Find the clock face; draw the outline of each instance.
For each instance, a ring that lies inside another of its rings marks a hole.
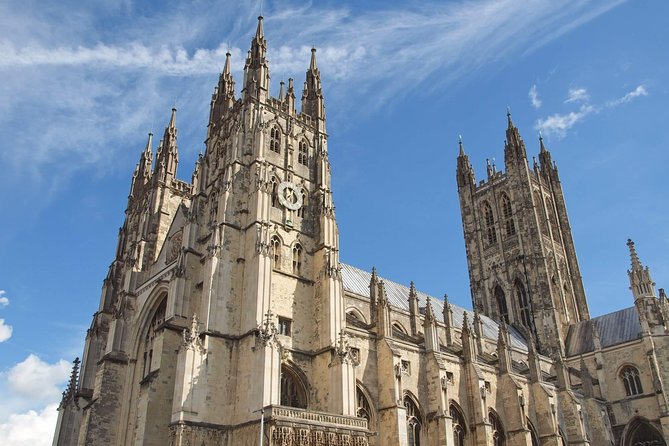
[[[277,192],[279,201],[285,208],[295,211],[301,207],[303,203],[303,199],[300,187],[291,182],[287,181],[279,184]]]

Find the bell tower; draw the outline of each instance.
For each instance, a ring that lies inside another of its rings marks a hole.
[[[568,325],[590,318],[557,168],[542,138],[539,139],[539,162],[534,158],[531,168],[528,162],[524,141],[508,112],[504,155],[506,171],[498,171],[494,163],[487,161],[487,178],[477,183],[473,169],[461,140],[456,173],[468,264],[473,305],[476,310],[488,316],[514,325],[536,340],[541,350],[547,353],[563,350]]]

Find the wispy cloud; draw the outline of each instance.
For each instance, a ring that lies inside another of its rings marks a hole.
[[[13,327],[5,323],[5,319],[0,319],[0,343],[6,341],[11,338],[13,330]]]
[[[10,302],[9,303],[9,299],[6,295],[6,291],[4,290],[0,290],[0,308],[8,306]]]
[[[180,112],[190,117],[180,125],[180,146],[185,155],[197,153],[204,135],[208,101],[229,44],[239,89],[246,50],[255,27],[252,8],[232,2],[202,2],[147,16],[133,16],[133,3],[117,8],[97,8],[82,6],[73,18],[70,8],[27,11],[0,5],[0,73],[4,82],[0,82],[0,130],[4,137],[0,149],[0,162],[10,167],[0,180],[0,206],[10,200],[12,187],[22,187],[27,193],[39,191],[39,200],[29,200],[34,208],[57,193],[75,173],[87,169],[103,173],[137,154],[144,135],[155,123],[163,123],[170,107],[176,102]],[[346,7],[284,3],[275,11],[268,11],[265,26],[274,91],[278,88],[278,80],[295,76],[298,87],[308,64],[310,44],[316,44],[331,119],[371,112],[400,96],[416,92],[428,95],[471,78],[481,71],[499,69],[512,54],[522,54],[615,7],[619,2],[548,0],[475,0],[468,2],[434,2],[388,7],[382,10],[352,11]],[[364,107],[358,107],[349,97],[372,91]],[[100,20],[115,24],[113,33],[99,27]]]
[[[614,108],[631,101],[636,98],[648,95],[648,91],[642,84],[621,97],[608,101],[602,106],[596,106],[586,103],[581,105],[579,109],[565,114],[561,114],[557,113],[538,120],[535,124],[535,129],[547,135],[555,135],[559,137],[564,137],[571,128],[591,115],[606,109]],[[587,91],[583,88],[571,89],[567,102],[583,101],[587,102],[589,98]]]
[[[573,111],[566,114],[555,114],[543,119],[538,120],[535,126],[535,128],[544,134],[549,135],[554,134],[563,137],[568,130],[591,114],[597,110],[592,105],[582,105],[578,111],[573,112]]]
[[[578,102],[586,102],[590,99],[587,90],[584,88],[570,88],[569,90],[567,99],[564,101],[565,103]]]
[[[609,108],[618,106],[629,102],[636,98],[643,96],[648,96],[648,90],[642,85],[638,85],[634,90],[629,92],[623,96],[608,102],[606,104]]]
[[[542,102],[539,97],[538,89],[536,84],[533,84],[528,93],[531,103],[532,106],[537,109],[541,107],[542,103]]]

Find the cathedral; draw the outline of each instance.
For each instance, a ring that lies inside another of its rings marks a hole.
[[[179,179],[176,112],[175,108],[155,151],[151,133],[134,172],[124,220],[96,313],[87,332],[83,358],[77,359],[60,405],[53,445],[309,446],[558,446],[575,445],[666,446],[669,441],[669,408],[664,386],[669,384],[669,300],[661,288],[657,294],[648,267],[643,264],[629,239],[631,307],[591,319],[589,312],[557,167],[541,138],[537,160],[528,161],[526,146],[509,113],[502,171],[488,164],[486,178],[478,181],[461,142],[455,166],[472,298],[471,311],[386,278],[381,271],[367,271],[339,262],[339,238],[332,191],[324,99],[314,48],[298,106],[293,78],[281,83],[278,98],[271,97],[267,45],[261,16],[247,56],[239,94],[231,70],[230,53],[212,95],[205,150],[196,162],[190,183]]]

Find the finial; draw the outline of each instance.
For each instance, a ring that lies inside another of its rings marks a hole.
[[[547,152],[547,150],[545,146],[543,137],[541,132],[539,132],[540,151],[541,152]]]
[[[510,107],[507,106],[507,112],[508,128],[513,128],[514,126],[511,115],[511,112]]]
[[[631,260],[632,268],[632,270],[639,270],[643,269],[643,268],[636,251],[634,242],[630,239],[627,240],[627,245],[629,248]]]
[[[458,141],[459,147],[459,156],[464,156],[465,152],[464,151],[463,144],[463,140],[462,135],[459,135],[459,143]]]
[[[285,85],[284,81],[280,81],[280,85],[279,100],[283,102],[285,98]]]
[[[465,311],[463,315],[463,317],[462,330],[465,331],[469,332],[470,328],[468,318],[468,313]]]
[[[173,106],[170,120],[169,125],[170,128],[174,128],[176,125],[176,113],[177,111],[176,106]]]
[[[226,59],[225,61],[223,73],[227,75],[231,74],[231,54],[229,50],[226,53]]]
[[[311,53],[310,70],[315,70],[317,69],[316,56],[316,48],[314,47],[311,48]]]
[[[263,18],[262,14],[261,16],[260,14],[258,17],[258,23],[255,37],[260,39],[264,37]]]

